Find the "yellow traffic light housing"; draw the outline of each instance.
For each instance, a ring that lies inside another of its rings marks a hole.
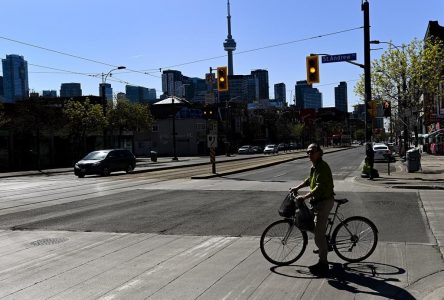
[[[218,67],[217,70],[217,85],[218,91],[228,91],[228,71],[227,67]]]
[[[367,102],[367,113],[372,119],[376,117],[377,113],[376,105],[376,101],[375,100],[371,100]]]
[[[309,84],[318,83],[320,82],[319,62],[319,57],[316,55],[311,55],[306,57],[306,63],[307,77],[307,81]]]

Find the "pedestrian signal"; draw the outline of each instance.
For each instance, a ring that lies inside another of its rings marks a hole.
[[[383,103],[383,107],[384,117],[390,117],[391,115],[391,102],[387,100],[384,100]]]

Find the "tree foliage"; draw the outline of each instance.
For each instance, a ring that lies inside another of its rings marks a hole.
[[[107,121],[104,115],[102,106],[99,104],[91,104],[88,98],[83,102],[81,102],[72,100],[68,101],[64,108],[63,113],[67,121],[66,126],[69,132],[69,134],[73,139],[74,144],[83,150],[87,135],[93,134],[97,134],[107,125]]]
[[[392,108],[397,108],[401,105],[405,108],[417,112],[421,111],[423,107],[422,96],[426,94],[438,95],[443,92],[439,90],[439,84],[442,79],[444,60],[444,46],[442,41],[430,37],[429,39],[422,41],[416,39],[408,44],[398,47],[390,43],[390,48],[381,55],[379,59],[372,61],[371,70],[372,94],[372,98],[376,100],[392,100]],[[360,96],[363,101],[365,99],[364,82],[363,74],[355,86],[355,93]]]

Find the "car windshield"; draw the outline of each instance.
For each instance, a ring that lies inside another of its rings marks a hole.
[[[90,153],[83,158],[83,160],[101,160],[105,158],[107,156],[108,152],[104,151],[95,151]]]

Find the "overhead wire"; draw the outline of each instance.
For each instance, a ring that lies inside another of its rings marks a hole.
[[[237,55],[273,48],[306,41],[325,37],[344,33],[364,28],[360,26],[356,27],[338,31],[313,36],[291,41],[260,47],[236,52],[232,54]],[[48,48],[21,41],[3,36],[0,36],[0,38],[11,42],[18,43],[24,45],[59,54],[95,63],[104,65],[115,68],[118,68],[118,65],[111,64],[93,59],[91,59],[61,51]],[[222,58],[228,56],[225,54],[212,57],[201,59],[191,61],[168,66],[156,68],[137,70],[126,68],[124,70],[151,76],[158,78],[162,77],[154,75],[152,73],[147,71],[157,70],[160,72],[163,70],[206,61]],[[125,71],[119,73],[126,73]],[[76,71],[71,73],[77,73]]]

